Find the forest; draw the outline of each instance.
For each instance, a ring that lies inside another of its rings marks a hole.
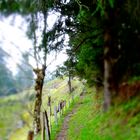
[[[32,121],[32,130],[33,134],[29,133],[27,140],[32,140],[32,135],[35,135],[37,140],[41,140],[40,136],[45,140],[45,133],[42,127],[41,113],[44,107],[44,102],[49,104],[49,97],[46,102],[46,96],[51,96],[49,95],[45,95],[44,88],[48,93],[48,90],[46,86],[48,81],[44,78],[49,75],[47,72],[48,66],[47,62],[48,56],[52,53],[56,53],[56,57],[61,51],[66,51],[67,58],[62,65],[57,66],[57,69],[52,74],[52,79],[60,81],[56,84],[56,83],[49,87],[58,91],[63,86],[58,83],[64,81],[65,81],[68,89],[66,91],[67,95],[65,95],[67,101],[67,96],[73,100],[69,110],[64,113],[63,119],[65,124],[65,118],[69,118],[69,129],[65,138],[61,132],[61,127],[63,127],[63,122],[61,122],[59,130],[53,130],[53,126],[50,125],[51,133],[56,133],[53,139],[60,140],[66,139],[67,140],[136,140],[140,139],[140,131],[138,130],[140,125],[138,118],[140,114],[139,104],[140,82],[140,29],[140,0],[92,0],[40,0],[0,0],[0,16],[5,17],[5,18],[11,15],[19,15],[23,17],[28,24],[26,35],[32,42],[32,55],[37,66],[33,68],[29,65],[29,52],[22,54],[23,59],[16,76],[14,77],[11,72],[6,66],[6,60],[7,54],[0,45],[0,96],[11,95],[18,96],[18,92],[22,92],[28,89],[33,90],[34,94],[24,94],[29,97],[29,103],[34,102],[32,108],[28,108],[32,113],[30,121]],[[57,17],[50,27],[48,20],[49,16],[54,14]],[[69,112],[73,112],[71,118],[67,117]],[[24,76],[28,77],[29,81],[23,78]],[[62,135],[59,139],[58,131]],[[65,102],[62,97],[61,103]],[[49,65],[53,65],[53,61],[49,64]],[[84,121],[86,125],[81,125]],[[54,103],[58,101],[54,99]],[[51,108],[49,113],[51,114]]]

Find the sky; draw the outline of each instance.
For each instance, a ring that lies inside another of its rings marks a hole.
[[[26,28],[24,23],[23,22],[22,18],[20,16],[16,16],[15,20],[13,16],[11,16],[6,18],[0,17],[0,43],[1,41],[0,47],[2,47],[11,57],[10,56],[8,60],[7,58],[7,65],[10,69],[12,71],[15,73],[16,69],[16,63],[20,63],[21,56],[21,52],[23,52],[28,49],[28,48],[32,46],[32,42],[27,38],[24,32],[25,28]],[[13,21],[14,20],[16,21]],[[16,22],[17,21],[19,22]],[[25,26],[22,26],[23,25]]]
[[[1,47],[7,52],[10,57],[6,60],[7,64],[7,67],[14,73],[12,74],[16,74],[17,70],[17,64],[20,64],[20,60],[22,59],[21,54],[22,56],[22,53],[31,50],[29,49],[34,47],[33,46],[32,41],[27,38],[26,34],[27,26],[27,22],[21,16],[17,15],[11,15],[13,16],[5,17],[7,18],[0,16],[0,47]],[[55,61],[56,53],[52,53],[52,54],[48,56],[48,64],[53,61],[53,62],[52,64],[48,66],[48,71],[52,72],[53,71],[55,70],[57,65],[61,65],[62,64],[65,59],[66,61],[67,56],[65,52],[65,50],[57,55],[57,58]],[[50,28],[52,27],[58,15],[50,15],[47,21]],[[34,59],[30,57],[30,64],[34,67],[35,67],[35,63]]]

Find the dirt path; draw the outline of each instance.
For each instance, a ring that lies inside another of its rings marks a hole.
[[[73,116],[77,109],[77,107],[76,107],[69,113],[68,114],[65,118],[60,132],[58,134],[56,140],[68,140],[66,139],[68,128],[69,130],[69,125],[68,127],[69,123],[69,121],[72,116]]]
[[[75,114],[81,103],[81,102],[78,102],[74,107],[72,111],[68,113],[68,114],[65,118],[60,132],[58,134],[56,138],[56,140],[67,140],[67,132],[69,128],[69,122],[71,117]],[[81,96],[80,94],[80,101],[84,98],[84,97],[83,93]]]

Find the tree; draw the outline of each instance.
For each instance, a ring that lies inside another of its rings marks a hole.
[[[17,2],[17,0],[13,0],[12,2],[9,0],[7,1],[3,0],[0,4],[0,10],[4,15],[8,15],[14,13],[16,13],[24,15],[28,15],[28,20],[30,24],[29,27],[28,33],[29,37],[33,40],[34,57],[36,61],[36,67],[34,71],[36,75],[35,84],[35,88],[36,96],[34,108],[34,125],[35,133],[39,133],[40,129],[41,129],[40,120],[40,113],[42,101],[42,91],[45,74],[45,73],[47,66],[46,67],[47,55],[53,50],[57,50],[61,49],[63,43],[65,38],[65,36],[62,31],[59,35],[56,30],[60,30],[61,25],[58,20],[56,22],[52,29],[48,29],[47,20],[49,12],[55,10],[54,6],[55,7],[57,7],[58,3],[53,1],[42,0],[38,1],[35,0],[31,1],[28,0],[22,1]],[[38,38],[37,31],[39,31],[41,35],[39,39]]]
[[[47,54],[53,50],[57,51],[63,49],[64,45],[64,38],[67,33],[70,38],[70,42],[71,50],[74,54],[76,61],[75,69],[78,75],[87,79],[90,83],[94,82],[93,77],[98,78],[98,74],[103,83],[104,89],[104,110],[107,111],[111,104],[113,96],[117,96],[117,89],[121,81],[123,81],[123,75],[126,75],[129,71],[133,73],[132,70],[136,65],[139,70],[139,56],[138,54],[140,42],[139,41],[140,26],[139,19],[139,13],[140,5],[138,0],[134,0],[132,3],[130,0],[122,1],[124,0],[113,1],[115,0],[92,0],[94,1],[86,0],[88,1],[80,0],[72,0],[68,2],[62,1],[48,1],[44,0],[36,1],[20,1],[24,6],[17,6],[17,1],[13,0],[13,4],[6,7],[5,3],[9,4],[10,1],[2,1],[2,7],[1,11],[5,10],[10,11],[14,7],[14,12],[17,11],[21,8],[25,12],[21,12],[30,16],[29,36],[34,40],[34,56],[37,63],[37,67],[34,71],[37,77],[35,89],[36,93],[36,97],[34,113],[34,120],[35,124],[36,132],[40,132],[40,114],[41,106],[42,98],[41,100],[43,84],[45,74]],[[49,11],[53,11],[61,14],[51,30],[47,28],[47,19]],[[37,41],[37,30],[41,28],[41,41]],[[131,55],[130,53],[132,49],[129,48],[133,45],[135,50]],[[43,62],[40,69],[39,67],[39,61]],[[29,6],[25,5],[28,3]],[[130,14],[133,13],[133,16]],[[129,65],[134,64],[131,66]]]
[[[72,86],[72,82],[71,82],[73,78],[76,74],[75,71],[75,67],[76,61],[75,57],[69,49],[65,50],[67,51],[67,54],[69,58],[65,61],[63,66],[62,67],[58,67],[56,71],[56,76],[61,76],[59,77],[67,76],[68,77],[68,81],[69,93],[71,94],[73,90]]]
[[[44,82],[45,74],[47,66],[46,62],[47,60],[47,55],[52,51],[58,51],[62,49],[65,38],[65,35],[62,30],[62,32],[60,32],[60,27],[61,29],[62,25],[59,21],[59,18],[55,23],[51,30],[48,27],[47,20],[49,12],[55,10],[55,5],[54,1],[49,1],[49,2],[45,0],[41,0],[34,8],[34,9],[31,13],[30,25],[30,29],[28,33],[29,33],[30,37],[33,41],[34,47],[34,56],[36,63],[36,68],[34,69],[33,70],[36,76],[35,83],[35,88],[36,96],[34,108],[34,129],[36,134],[40,133],[41,127],[40,114],[41,110],[42,98],[42,91]],[[40,31],[41,35],[40,39],[38,39],[37,33],[38,29]]]
[[[68,29],[74,30],[74,34],[69,33],[70,37],[70,41],[72,44],[72,51],[78,51],[78,53],[75,53],[77,57],[77,64],[78,68],[81,68],[80,72],[82,76],[88,74],[92,77],[91,73],[93,73],[94,69],[100,64],[100,67],[98,67],[98,71],[102,72],[104,76],[103,80],[104,82],[104,108],[105,112],[110,106],[112,101],[112,97],[116,96],[119,83],[123,80],[123,76],[128,72],[128,67],[130,69],[130,63],[137,64],[139,60],[139,56],[134,60],[138,55],[135,56],[136,52],[130,54],[129,46],[135,46],[133,51],[139,51],[138,43],[139,44],[138,38],[139,30],[139,22],[133,22],[131,21],[132,17],[130,14],[134,9],[134,17],[137,17],[139,12],[135,12],[139,10],[139,3],[137,0],[132,4],[130,0],[126,1],[120,1],[122,0],[117,1],[109,0],[101,1],[103,0],[93,1],[91,4],[91,1],[86,1],[80,0],[75,2],[79,4],[80,9],[77,15],[73,13],[73,15],[68,15],[69,18],[73,17],[70,25],[74,25]],[[95,56],[101,57],[103,62],[104,63],[99,63],[99,61],[97,61],[96,65],[93,65],[93,61],[96,62]],[[91,51],[87,51],[93,48],[93,52],[90,54]],[[102,68],[102,64],[104,65],[104,74]],[[87,53],[88,52],[89,58],[86,57]],[[86,68],[82,68],[82,64],[83,65]],[[89,64],[91,63],[91,70]],[[135,4],[136,8],[133,8]],[[104,49],[98,49],[102,47]],[[69,6],[70,3],[66,5]],[[88,81],[90,79],[87,77]],[[93,54],[96,52],[96,55]],[[90,61],[90,57],[92,58]],[[86,60],[85,62],[82,60]],[[134,41],[127,41],[132,40]],[[132,71],[132,66],[131,69]]]

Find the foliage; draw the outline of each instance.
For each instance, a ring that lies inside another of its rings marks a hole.
[[[100,47],[104,46],[103,38],[104,32],[111,24],[112,28],[112,34],[115,44],[114,51],[111,52],[111,55],[116,58],[117,57],[121,59],[115,64],[113,69],[117,69],[119,74],[115,77],[118,77],[117,82],[121,81],[124,74],[128,73],[128,69],[132,71],[132,68],[128,68],[131,64],[127,62],[132,61],[134,66],[139,58],[134,60],[135,56],[133,51],[130,56],[129,44],[132,45],[137,43],[139,31],[139,19],[138,21],[139,13],[139,4],[138,0],[136,0],[132,3],[130,0],[124,1],[118,0],[120,1],[109,0],[101,1],[103,0],[93,1],[73,1],[68,2],[62,1],[41,1],[38,4],[35,0],[33,1],[21,1],[18,4],[16,0],[13,1],[12,5],[7,4],[11,1],[2,1],[1,3],[1,11],[5,12],[6,11],[12,12],[16,11],[20,13],[20,11],[24,11],[23,13],[29,14],[33,14],[34,19],[30,18],[30,23],[29,29],[32,29],[28,32],[33,40],[33,30],[39,29],[38,25],[40,24],[39,18],[41,17],[40,13],[46,12],[46,18],[49,11],[53,11],[58,13],[61,15],[57,20],[52,29],[44,32],[42,31],[42,42],[46,42],[44,47],[41,42],[36,46],[38,53],[47,45],[45,52],[48,53],[52,50],[57,50],[57,49],[61,50],[64,46],[64,39],[57,41],[59,37],[64,37],[65,34],[69,34],[70,38],[70,42],[72,50],[77,59],[77,65],[79,66],[81,62],[84,57],[81,53],[83,52],[82,46],[87,46],[95,48],[95,52],[98,54],[96,56],[102,57],[99,55],[102,54],[103,59],[103,51]],[[92,70],[85,70],[81,70],[88,73],[84,75],[91,75],[89,71],[94,70],[93,65],[88,68]],[[136,39],[133,38],[134,32],[137,32]],[[129,37],[134,40],[130,42],[127,41]],[[102,71],[102,69],[98,67],[99,68],[95,70],[100,72]],[[117,46],[121,46],[121,50],[118,50]],[[94,62],[94,64],[99,65],[100,62]],[[134,50],[137,52],[138,47],[136,46]],[[75,53],[75,49],[80,51],[77,53]],[[90,54],[93,58],[95,55]],[[123,66],[125,62],[125,69]],[[99,49],[97,52],[97,47]],[[89,63],[91,64],[93,60]],[[83,65],[88,65],[87,63]],[[37,6],[36,8],[35,3]],[[116,71],[113,72],[117,73]],[[82,77],[88,77],[84,76]]]
[[[78,54],[77,55],[77,60],[78,62],[76,66],[77,74],[84,79],[88,80],[87,81],[90,85],[95,84],[96,84],[96,78],[98,78],[102,79],[102,72],[103,68],[102,57],[102,48],[98,47],[94,48],[87,45],[89,44],[84,44],[81,48]]]
[[[125,1],[121,0],[116,1],[114,0],[93,0],[92,2],[89,0],[83,1],[85,0],[72,0],[68,2],[64,1],[46,1],[41,0],[39,4],[36,0],[32,1],[22,1],[18,4],[16,0],[13,0],[11,5],[10,2],[12,1],[6,1],[2,0],[0,3],[2,12],[8,14],[14,12],[16,12],[29,15],[29,21],[30,23],[28,33],[29,37],[34,41],[34,45],[35,57],[37,61],[44,61],[45,65],[46,63],[47,54],[54,50],[56,51],[64,49],[65,44],[64,43],[66,33],[69,35],[69,42],[70,50],[69,59],[65,63],[65,67],[61,68],[64,72],[68,72],[78,76],[87,80],[90,85],[96,83],[96,79],[101,79],[101,81],[106,80],[108,85],[108,90],[113,89],[117,91],[115,87],[117,87],[120,83],[128,80],[140,75],[139,71],[140,67],[140,57],[139,53],[140,49],[139,45],[140,45],[139,37],[140,31],[139,13],[140,9],[140,2],[137,0],[132,1],[128,0]],[[90,112],[89,117],[92,121],[84,124],[90,127],[90,130],[95,130],[99,132],[92,137],[92,138],[99,139],[100,132],[103,132],[103,136],[102,139],[111,139],[116,135],[115,133],[111,134],[104,129],[113,121],[113,115],[111,121],[101,128],[99,126],[103,120],[109,121],[103,118],[109,116],[106,114],[96,114],[94,120],[92,120],[93,117],[93,112]],[[47,18],[50,11],[58,13],[58,18],[55,23],[51,30],[47,28]],[[119,120],[117,120],[111,130],[115,130],[116,134],[121,132],[116,128],[120,128],[120,124]],[[103,67],[104,60],[109,63],[110,71]],[[126,135],[116,137],[119,139],[129,138],[128,132],[124,134]],[[41,38],[37,40],[37,30],[41,31]],[[109,78],[105,79],[103,77],[104,73],[107,73]],[[85,132],[82,133],[88,133],[85,126],[85,129],[81,130]],[[85,140],[85,134],[80,138]],[[137,122],[137,118],[133,117],[135,118],[134,123]],[[42,59],[41,54],[45,55]],[[90,101],[89,105],[93,105]],[[111,84],[116,86],[113,86],[111,88]],[[84,112],[82,110],[79,114]],[[127,114],[122,114],[125,116]]]
[[[129,11],[131,9],[135,10],[140,6],[132,6],[130,1],[125,2],[121,1],[108,0],[104,1],[98,0],[97,2],[93,1],[93,3],[86,1],[81,0],[79,4],[81,8],[79,12],[76,16],[73,21],[73,25],[75,25],[75,29],[76,33],[70,33],[70,43],[72,47],[72,52],[73,50],[76,57],[77,67],[74,68],[80,68],[77,71],[78,75],[90,81],[94,81],[93,79],[96,79],[96,75],[99,74],[102,78],[103,72],[103,61],[105,57],[103,52],[104,50],[103,46],[105,45],[104,38],[104,32],[111,29],[112,43],[111,41],[112,50],[110,46],[110,51],[109,56],[112,60],[112,70],[114,74],[114,81],[118,84],[124,80],[128,80],[130,77],[135,76],[136,72],[138,74],[139,69],[138,65],[140,60],[138,56],[139,47],[137,46],[139,43],[138,39],[139,29],[139,24],[138,20],[132,20],[132,16]],[[125,9],[125,5],[129,3],[129,7]],[[133,5],[136,5],[138,1],[134,1]],[[96,74],[93,76],[94,70]],[[92,80],[91,77],[94,77]],[[133,45],[133,50],[132,48]],[[113,63],[114,60],[114,65]],[[80,69],[81,66],[81,71]]]

